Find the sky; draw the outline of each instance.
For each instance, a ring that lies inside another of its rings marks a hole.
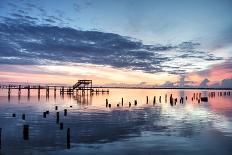
[[[116,86],[197,86],[232,87],[232,20],[231,16],[232,4],[232,0],[143,0],[65,0],[0,0],[0,83],[16,82],[73,84],[79,79],[92,79],[95,85]]]

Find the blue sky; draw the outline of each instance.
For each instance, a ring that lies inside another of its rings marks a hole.
[[[231,16],[232,4],[232,0],[196,0],[192,1],[180,0],[147,0],[143,1],[137,0],[70,0],[66,1],[44,0],[30,1],[22,0],[1,0],[0,5],[0,14],[1,34],[0,47],[1,53],[0,57],[2,65],[32,65],[36,66],[45,65],[66,65],[69,63],[76,63],[98,65],[120,69],[128,69],[134,71],[140,71],[154,75],[162,73],[187,77],[189,75],[196,74],[200,71],[211,70],[214,66],[218,66],[231,63],[232,43],[232,20]],[[225,78],[231,78],[230,74]],[[20,70],[15,69],[12,73]],[[212,77],[212,79],[220,79],[218,78]],[[210,78],[205,76],[201,78]]]

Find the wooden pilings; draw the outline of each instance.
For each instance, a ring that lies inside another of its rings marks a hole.
[[[67,109],[64,109],[64,116],[67,116]]]
[[[70,128],[68,128],[67,131],[67,149],[70,149]]]
[[[156,104],[156,96],[154,96],[153,100],[153,104]]]
[[[60,126],[60,130],[63,130],[63,123],[61,121]]]
[[[108,99],[106,99],[106,107],[108,107]]]
[[[24,140],[28,140],[29,138],[29,125],[23,125],[23,138]]]
[[[22,120],[25,120],[25,116],[26,118],[25,114],[22,114]]]
[[[56,115],[56,122],[58,125],[59,121],[59,112],[57,112]]]
[[[1,139],[2,135],[2,128],[0,128],[0,149],[1,151],[2,139],[1,141],[2,137]]]

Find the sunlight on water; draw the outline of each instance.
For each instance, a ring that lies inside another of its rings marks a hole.
[[[209,102],[199,102],[192,99],[194,93],[201,93],[201,97],[207,97],[210,91],[206,90],[170,90],[164,89],[160,90],[144,89],[111,89],[109,94],[78,94],[61,96],[57,90],[56,97],[51,89],[49,98],[45,98],[44,91],[39,98],[36,91],[32,91],[30,97],[27,96],[27,91],[23,91],[20,97],[16,96],[18,91],[14,90],[9,98],[6,90],[0,90],[0,122],[2,130],[2,146],[1,153],[6,154],[14,154],[18,153],[23,154],[101,154],[152,154],[156,153],[171,154],[201,154],[201,152],[206,151],[210,154],[228,154],[232,151],[231,147],[232,143],[232,95],[218,96],[216,91],[216,97],[209,97]],[[67,128],[71,128],[71,150],[66,149],[66,132]],[[23,124],[29,124],[29,140],[23,140]],[[64,129],[60,131],[59,126],[56,122],[56,114],[59,110],[60,118],[59,122],[64,122]],[[178,98],[176,105],[171,106],[169,102],[169,98],[172,93],[173,98]],[[106,107],[106,98],[111,106],[111,108]],[[180,97],[184,97],[184,103],[180,104]],[[43,112],[50,110],[44,119]],[[64,116],[64,109],[67,109],[67,116]],[[27,117],[22,121],[22,113]],[[155,95],[156,97],[155,105],[153,102]],[[11,117],[14,112],[17,117]],[[134,100],[137,100],[137,105],[134,104]],[[55,106],[58,106],[58,110],[55,110]],[[161,95],[161,102],[158,100]],[[167,100],[164,99],[167,94]],[[130,101],[131,107],[129,105]]]

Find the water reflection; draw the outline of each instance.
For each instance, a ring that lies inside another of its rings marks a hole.
[[[34,154],[38,153],[49,154],[73,154],[77,153],[86,154],[94,154],[98,152],[102,154],[112,154],[112,150],[116,150],[116,154],[143,154],[164,153],[181,154],[201,152],[205,154],[216,154],[220,153],[225,154],[231,152],[232,136],[232,97],[228,95],[210,97],[208,102],[202,102],[198,103],[198,100],[191,100],[195,93],[201,94],[201,96],[208,96],[209,91],[189,90],[145,90],[139,89],[135,90],[117,89],[112,89],[109,94],[85,94],[79,93],[64,95],[50,93],[50,97],[46,96],[46,92],[41,90],[41,94],[32,90],[29,96],[23,89],[20,96],[17,91],[12,92],[11,98],[7,97],[7,92],[0,90],[1,95],[0,100],[0,122],[2,130],[2,153],[11,154],[19,153],[28,154]],[[29,141],[24,141],[22,135],[22,128],[24,124],[29,124],[30,128]],[[66,132],[67,128],[71,128],[71,150],[66,150]],[[60,130],[59,126],[56,122],[56,111],[60,112],[60,120],[64,125],[64,129]],[[178,98],[178,101],[174,107],[169,104],[169,98],[172,93],[173,98]],[[43,111],[49,110],[47,117],[43,119]],[[112,106],[106,108],[106,98]],[[22,113],[26,113],[26,119],[22,120]],[[184,97],[183,104],[180,104],[179,99]],[[67,109],[67,116],[64,116],[64,109]],[[154,95],[157,99],[154,105]],[[137,105],[134,104],[134,100],[137,100]],[[14,112],[16,117],[11,117]],[[161,103],[158,101],[161,95]],[[58,110],[54,108],[58,105]],[[131,101],[131,107],[128,106]]]

